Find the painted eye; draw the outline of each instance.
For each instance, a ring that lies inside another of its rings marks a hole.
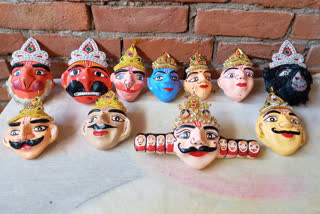
[[[105,75],[98,71],[95,71],[94,74],[95,76],[100,77],[105,77]]]
[[[269,122],[276,122],[277,121],[277,117],[273,116],[271,116],[267,118],[266,121]]]
[[[44,75],[45,73],[44,72],[40,70],[36,70],[36,75]]]
[[[142,81],[144,79],[142,75],[138,75],[137,77],[137,81],[138,80]]]
[[[249,72],[247,72],[247,76],[249,77],[253,77],[253,73]]]
[[[293,118],[292,119],[291,117],[290,122],[294,124],[299,124],[299,121]]]
[[[89,121],[89,123],[96,121],[97,117],[92,117]]]
[[[278,75],[279,76],[288,76],[290,74],[290,70],[286,69],[282,70]]]
[[[217,136],[215,134],[211,133],[207,133],[206,137],[207,135],[207,139],[211,140],[216,138]]]
[[[72,76],[74,76],[79,75],[80,71],[79,69],[75,69],[71,71],[69,75]]]
[[[178,77],[177,76],[173,76],[171,77],[173,81],[178,81]]]
[[[190,132],[189,131],[185,131],[180,134],[176,136],[179,138],[186,139],[188,139],[190,136]]]
[[[12,75],[16,76],[19,76],[21,72],[20,68],[19,70],[18,70]]]
[[[163,76],[158,76],[153,79],[157,81],[162,81],[163,80]]]
[[[234,78],[235,74],[233,73],[228,74],[226,77],[229,78]]]
[[[18,130],[12,130],[10,133],[11,136],[19,135],[20,131]]]
[[[37,132],[45,131],[48,127],[46,126],[38,126],[34,128],[34,131]]]
[[[209,81],[211,81],[211,77],[209,76],[208,76],[205,78]]]
[[[123,122],[124,120],[124,119],[118,116],[114,116],[113,115],[112,120],[118,122]]]
[[[123,75],[121,73],[119,76],[118,74],[115,78],[120,80],[123,79]]]
[[[189,82],[194,82],[198,81],[198,77],[195,77],[191,79],[190,78]]]

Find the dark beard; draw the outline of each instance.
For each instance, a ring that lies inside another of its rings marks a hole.
[[[181,148],[180,145],[181,143],[178,144],[178,150],[179,148],[180,152],[184,153],[197,152],[197,151],[212,152],[214,151],[218,148],[216,147],[201,146],[198,148],[193,147],[185,148]]]
[[[9,142],[12,148],[16,149],[20,149],[24,144],[26,144],[30,146],[35,146],[39,144],[43,141],[44,137],[44,136],[41,137],[37,139],[24,141],[21,141],[15,142],[9,141]]]

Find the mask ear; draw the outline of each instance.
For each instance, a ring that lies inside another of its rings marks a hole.
[[[221,89],[222,87],[221,82],[221,78],[220,76],[217,80],[218,85]]]
[[[61,84],[65,90],[66,86],[67,88],[67,81],[68,71],[67,73],[66,71],[62,73],[61,80]]]
[[[115,76],[113,72],[110,77],[111,82],[113,83],[115,78]]]
[[[125,127],[123,132],[120,137],[120,141],[122,141],[126,139],[128,137],[129,137],[132,127],[131,122],[128,118],[126,118],[125,123]]]
[[[152,89],[151,82],[151,77],[150,77],[147,82],[147,85],[150,90]]]
[[[87,123],[86,121],[82,124],[81,131],[82,135],[85,136],[86,136],[86,129],[87,125],[86,127]]]
[[[50,128],[51,130],[51,134],[50,143],[51,143],[57,139],[58,135],[58,129],[57,125],[53,124],[52,124]]]
[[[305,144],[305,133],[302,129],[301,133],[302,135],[302,139],[301,146]]]
[[[4,145],[9,148],[10,148],[10,145],[8,140],[6,136],[5,136],[3,140]]]

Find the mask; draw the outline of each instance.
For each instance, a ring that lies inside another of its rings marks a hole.
[[[148,87],[153,94],[159,99],[164,102],[169,102],[173,100],[181,89],[182,85],[179,79],[179,77],[176,71],[177,70],[177,66],[175,61],[168,53],[164,53],[163,55],[159,57],[156,61],[152,63],[153,72],[149,79],[148,80]]]
[[[71,58],[68,69],[62,74],[61,79],[61,83],[69,95],[77,101],[81,103],[92,103],[96,101],[99,97],[106,93],[111,89],[112,85],[109,72],[107,70],[107,63],[105,62],[106,56],[103,52],[99,51],[97,46],[95,42],[90,37],[80,46],[79,50],[76,50],[71,53]]]
[[[15,118],[11,119],[8,123],[10,127],[7,133],[4,138],[4,145],[9,148],[10,148],[20,156],[26,159],[33,159],[39,156],[48,145],[54,141],[55,141],[58,135],[58,130],[57,126],[52,123],[53,118],[48,115],[44,112],[44,108],[39,97],[36,97],[33,101],[26,106]]]
[[[41,50],[39,45],[35,39],[29,38],[24,44],[20,50],[13,52],[12,57],[10,72],[10,76],[6,84],[7,84],[9,94],[18,102],[23,103],[27,103],[31,101],[36,97],[44,98],[48,95],[53,88],[54,84],[53,77],[50,71],[49,65],[48,56],[47,52]]]

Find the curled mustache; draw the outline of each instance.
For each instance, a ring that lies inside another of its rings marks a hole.
[[[298,132],[292,131],[278,131],[274,129],[276,128],[272,128],[272,130],[274,133],[281,134],[285,133],[289,134],[300,135],[300,134],[299,130]]]
[[[96,124],[92,124],[94,125],[88,126],[88,128],[93,128],[95,130],[101,130],[111,128],[117,128],[108,124],[104,124],[100,126]]]
[[[44,136],[41,137],[37,139],[24,141],[19,141],[15,142],[9,141],[10,144],[12,148],[16,149],[20,149],[24,144],[26,144],[30,146],[35,146],[42,142],[44,138]]]
[[[216,147],[201,146],[198,148],[193,147],[185,148],[181,148],[180,145],[181,143],[178,144],[178,149],[183,153],[198,152],[196,151],[212,152],[214,151],[218,148]]]

